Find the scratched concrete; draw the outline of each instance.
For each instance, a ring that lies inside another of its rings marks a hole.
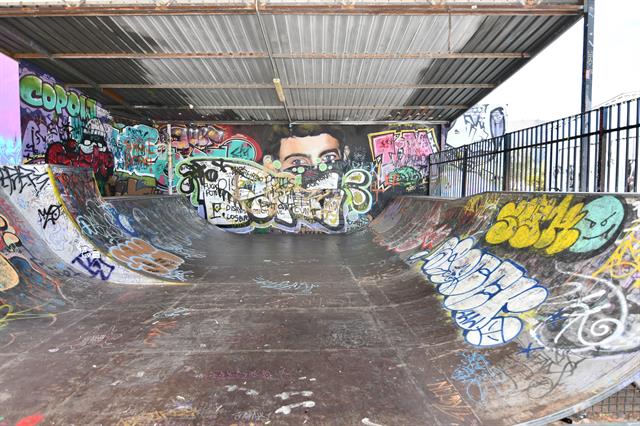
[[[54,177],[69,175],[86,188],[67,187],[63,178],[55,183],[72,219],[92,217],[99,232],[84,236],[110,262],[124,268],[128,263],[109,256],[111,249],[135,237],[183,261],[178,265],[165,255],[169,268],[133,271],[163,285],[116,284],[68,266],[41,236],[42,230],[13,203],[0,198],[0,209],[21,241],[20,247],[2,247],[0,253],[20,270],[20,284],[0,293],[4,305],[0,334],[0,414],[11,425],[30,415],[42,415],[42,424],[111,425],[356,424],[360,425],[543,424],[589,406],[632,381],[640,366],[634,338],[637,315],[627,253],[617,253],[622,262],[614,272],[601,272],[592,280],[603,288],[584,285],[591,295],[572,290],[580,309],[567,305],[562,287],[596,273],[625,245],[635,247],[627,232],[636,218],[631,198],[624,198],[626,216],[608,244],[586,254],[543,255],[532,246],[516,249],[508,243],[490,244],[483,240],[504,204],[513,200],[531,200],[533,194],[483,194],[480,199],[450,201],[410,197],[395,200],[367,230],[349,235],[236,235],[223,232],[199,219],[183,197],[144,197],[98,200],[85,173],[54,167]],[[551,295],[539,306],[521,314],[525,328],[508,343],[489,347],[472,346],[443,304],[445,298],[421,271],[420,250],[433,251],[450,238],[474,238],[485,253],[517,263]],[[567,326],[582,313],[619,320],[619,336],[561,335],[555,344],[548,334],[563,329],[548,320],[555,315]]]

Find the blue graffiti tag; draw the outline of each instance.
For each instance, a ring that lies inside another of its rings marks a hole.
[[[102,258],[98,257],[93,257],[90,252],[83,252],[75,258],[72,262],[72,264],[78,264],[93,277],[95,277],[99,275],[101,280],[105,281],[109,279],[112,273],[115,268],[115,266],[107,264]]]
[[[493,366],[485,356],[476,352],[463,352],[461,365],[453,371],[451,378],[466,385],[466,392],[469,399],[476,402],[483,402],[486,398],[486,394],[489,387],[493,387],[495,392],[499,393],[498,385],[506,382],[508,378],[504,372],[498,367]]]

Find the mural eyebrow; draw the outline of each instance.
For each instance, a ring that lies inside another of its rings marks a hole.
[[[292,157],[303,157],[309,159],[311,158],[310,155],[302,153],[293,153],[288,155],[282,160],[285,161]]]
[[[320,153],[320,157],[321,157],[327,154],[333,153],[337,154],[340,158],[341,155],[339,150],[335,148],[333,149],[326,150]]]

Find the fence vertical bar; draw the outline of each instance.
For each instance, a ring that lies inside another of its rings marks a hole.
[[[172,143],[171,128],[171,124],[167,124],[167,144],[168,166],[168,181],[169,195],[173,195],[173,162]]]
[[[605,149],[605,138],[604,136],[606,119],[605,116],[607,111],[605,107],[601,107],[599,111],[598,129],[597,133],[598,137],[598,159],[596,171],[597,192],[605,192],[605,170],[606,166]]]
[[[463,154],[462,175],[462,192],[461,197],[465,197],[466,195],[467,172],[468,162],[468,149],[466,144],[463,149]]]

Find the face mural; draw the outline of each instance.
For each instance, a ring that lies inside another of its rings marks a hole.
[[[202,216],[217,225],[237,233],[276,230],[291,232],[341,233],[363,228],[392,194],[405,193],[424,194],[428,183],[428,156],[437,149],[436,129],[414,129],[408,126],[398,129],[382,129],[378,126],[307,126],[252,126],[216,127],[221,131],[213,134],[218,141],[210,146],[211,153],[227,145],[229,141],[245,141],[235,149],[226,149],[223,156],[207,155],[190,148],[191,156],[179,162],[176,168],[177,191],[190,195],[192,203]],[[262,165],[246,159],[251,152],[262,156]],[[197,142],[180,143],[184,147],[194,147]],[[258,148],[253,148],[255,141],[266,141]],[[194,131],[186,134],[201,135],[206,132]]]

